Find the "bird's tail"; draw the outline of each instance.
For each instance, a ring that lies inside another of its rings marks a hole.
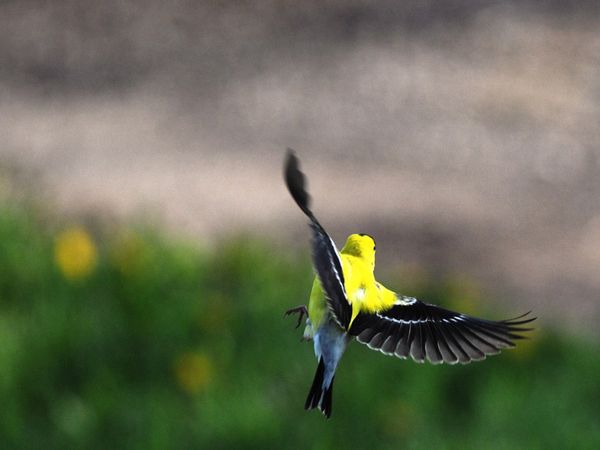
[[[308,410],[318,408],[328,419],[331,415],[332,409],[332,391],[334,378],[332,377],[331,382],[326,386],[324,386],[325,374],[325,365],[322,358],[320,358],[316,373],[312,385],[305,403],[305,409]]]

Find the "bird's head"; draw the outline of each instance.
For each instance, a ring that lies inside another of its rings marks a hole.
[[[369,234],[353,234],[348,237],[346,242],[341,251],[343,253],[355,256],[364,259],[366,262],[374,267],[376,246],[374,239]]]

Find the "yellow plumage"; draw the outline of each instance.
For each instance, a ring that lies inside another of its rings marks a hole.
[[[397,298],[396,294],[376,281],[374,276],[375,256],[375,242],[371,236],[363,234],[351,234],[340,252],[347,299],[352,308],[350,326],[360,312],[373,313],[389,309],[396,304]],[[315,276],[308,306],[308,312],[312,327],[316,330],[322,323],[327,313],[327,303],[318,278]],[[311,330],[307,330],[307,338],[312,336]]]

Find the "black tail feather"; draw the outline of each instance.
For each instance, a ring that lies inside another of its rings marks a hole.
[[[322,387],[324,375],[324,363],[322,358],[320,358],[316,373],[315,374],[312,385],[305,403],[305,409],[307,410],[316,408],[322,395]]]
[[[324,391],[323,386],[325,367],[322,357],[320,358],[316,373],[310,390],[305,403],[305,409],[308,410],[318,408],[328,419],[331,415],[332,409],[332,399],[333,379],[328,387]]]
[[[332,395],[334,378],[332,378],[331,383],[325,391],[323,395],[323,398],[320,409],[327,418],[330,418],[332,411]]]

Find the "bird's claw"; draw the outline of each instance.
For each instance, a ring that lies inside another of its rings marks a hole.
[[[284,315],[287,316],[293,314],[299,314],[299,317],[295,328],[298,328],[300,325],[304,316],[308,316],[308,311],[306,306],[304,305],[300,305],[300,306],[286,310]]]

